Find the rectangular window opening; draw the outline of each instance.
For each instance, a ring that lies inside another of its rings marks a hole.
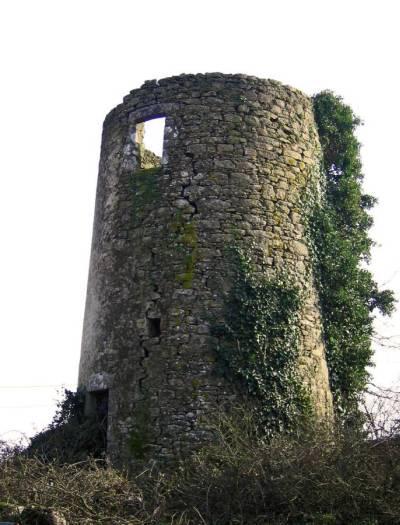
[[[165,117],[156,117],[136,124],[136,142],[139,146],[140,168],[143,169],[149,169],[161,166],[161,161],[163,154],[164,133],[165,125]]]
[[[148,333],[150,337],[160,337],[161,333],[161,319],[159,318],[147,318],[148,326]]]

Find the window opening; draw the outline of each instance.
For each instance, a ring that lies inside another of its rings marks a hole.
[[[150,337],[159,337],[161,334],[161,319],[159,318],[149,318],[147,319],[148,323],[148,333]]]
[[[158,117],[136,124],[136,142],[139,146],[140,168],[143,169],[149,169],[161,166],[161,161],[163,153],[164,132],[165,124],[165,117]]]

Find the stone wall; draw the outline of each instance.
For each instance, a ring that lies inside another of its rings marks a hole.
[[[240,75],[202,74],[179,76],[145,83],[140,89],[134,90],[106,118],[104,125],[82,346],[79,383],[90,392],[109,390],[108,451],[116,463],[126,463],[149,456],[166,459],[186,451],[208,437],[198,418],[217,406],[234,401],[238,394],[234,386],[218,373],[210,320],[221,318],[229,282],[226,276],[226,247],[234,242],[244,247],[256,246],[252,254],[257,270],[265,259],[271,275],[282,270],[291,274],[303,291],[300,368],[318,414],[330,414],[332,404],[321,332],[321,322],[305,234],[305,219],[301,202],[305,189],[317,193],[320,149],[309,98],[297,90],[273,81]],[[160,168],[144,169],[140,157],[143,121],[160,116],[166,116],[163,155]]]

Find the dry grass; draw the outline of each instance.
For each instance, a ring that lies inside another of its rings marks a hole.
[[[58,511],[66,518],[69,525],[84,525],[117,523],[123,525],[134,525],[152,523],[157,516],[157,508],[148,509],[142,491],[135,482],[119,471],[105,466],[103,462],[92,460],[69,465],[59,465],[53,462],[47,463],[38,458],[29,458],[22,456],[14,456],[2,461],[0,476],[0,499],[3,504],[25,506],[41,507]],[[156,482],[154,478],[154,490],[156,490]]]
[[[316,426],[304,428],[295,435],[276,437],[267,441],[258,436],[253,421],[244,411],[232,417],[221,416],[214,426],[216,441],[167,474],[148,470],[133,479],[99,461],[90,460],[73,464],[46,463],[39,459],[8,451],[0,462],[0,501],[21,505],[32,505],[54,509],[64,514],[69,525],[115,524],[200,525],[256,525],[310,524],[321,525],[391,525],[400,524],[400,443],[395,437],[385,440],[367,440],[362,433],[327,430]]]
[[[400,444],[397,440],[368,441],[358,432],[328,430],[315,426],[303,429],[297,435],[279,436],[266,442],[254,436],[254,426],[251,420],[240,413],[236,419],[221,417],[215,429],[219,438],[215,444],[205,448],[181,469],[174,485],[174,509],[183,511],[195,521],[196,513],[200,513],[205,523],[216,524],[320,524],[367,525],[400,523]],[[197,512],[188,511],[188,503]]]

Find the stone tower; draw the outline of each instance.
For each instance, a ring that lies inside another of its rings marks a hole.
[[[327,415],[332,405],[317,297],[312,276],[300,200],[305,188],[317,193],[320,150],[310,99],[297,90],[276,82],[243,75],[200,74],[178,76],[145,83],[140,89],[133,90],[105,119],[103,132],[80,367],[79,384],[87,389],[89,410],[108,404],[108,451],[114,462],[126,464],[147,454],[154,458],[168,458],[186,451],[206,438],[198,418],[216,406],[236,398],[233,384],[216,372],[214,339],[210,331],[210,318],[220,318],[229,284],[225,278],[225,247],[233,241],[248,247],[251,240],[258,248],[254,261],[263,257],[271,274],[283,269],[293,276],[304,292],[300,318],[301,348],[300,368],[317,413]],[[165,116],[163,154],[160,167],[157,157],[143,149],[143,121]]]

